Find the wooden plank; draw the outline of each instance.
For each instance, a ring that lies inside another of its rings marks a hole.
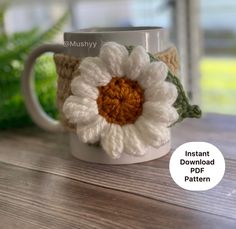
[[[235,126],[231,125],[236,121],[236,117],[224,116],[210,115],[198,121],[187,121],[175,129],[173,139],[174,147],[187,141],[200,141],[202,140],[211,142],[216,139],[218,140],[216,145],[221,149],[227,159],[226,162],[226,172],[224,178],[218,186],[211,190],[203,192],[191,192],[181,189],[174,183],[169,174],[168,165],[170,154],[158,160],[140,164],[125,166],[119,166],[99,165],[87,163],[77,160],[69,154],[68,140],[65,135],[48,133],[35,129],[27,129],[14,132],[7,132],[1,133],[0,146],[0,161],[11,164],[75,179],[81,181],[100,186],[128,192],[173,204],[189,208],[236,219],[236,167],[235,154],[233,148],[235,145]]]
[[[226,218],[180,207],[162,202],[151,200],[147,198],[136,196],[131,194],[103,188],[66,178],[46,173],[35,171],[6,164],[0,162],[0,227],[6,229],[51,228],[49,229],[94,228],[98,229],[115,228],[123,228],[127,229],[144,228],[173,228],[211,229],[235,228],[236,220]]]
[[[175,148],[182,144],[186,142],[193,141],[203,141],[208,142],[213,144],[219,148],[223,154],[226,159],[232,159],[236,160],[236,155],[235,151],[236,145],[236,116],[227,115],[207,114],[203,114],[203,117],[200,119],[187,119],[182,123],[178,124],[173,128],[172,135],[172,143]]]

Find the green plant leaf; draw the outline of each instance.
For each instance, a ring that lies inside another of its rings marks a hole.
[[[0,129],[15,127],[20,127],[31,124],[33,123],[25,108],[20,88],[20,76],[21,76],[24,64],[24,60],[26,56],[31,50],[33,48],[40,44],[52,39],[60,30],[68,17],[68,11],[50,28],[44,32],[40,32],[37,28],[27,31],[15,33],[6,37],[7,36],[0,35],[0,105]],[[45,54],[37,60],[34,68],[36,81],[36,90],[41,104],[49,115],[55,118],[57,116],[57,112],[55,99],[56,95],[56,72],[52,56]]]
[[[21,43],[14,46],[8,43],[6,47],[9,47],[6,49],[0,50],[0,62],[6,62],[13,59],[13,58],[17,59],[22,58],[23,55],[28,54],[30,50],[36,46],[45,42],[52,39],[55,35],[61,29],[68,17],[68,12],[66,12],[51,28],[44,32],[39,34],[38,36],[31,36],[25,37],[25,40]]]
[[[5,37],[6,37],[5,27],[4,23],[4,19],[5,13],[11,2],[11,0],[6,0],[0,3],[0,36]]]

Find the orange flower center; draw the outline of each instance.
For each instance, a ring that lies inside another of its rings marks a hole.
[[[111,81],[105,86],[98,87],[99,91],[99,95],[97,99],[97,102],[99,114],[103,116],[109,123],[113,123],[121,125],[121,126],[127,124],[135,122],[137,118],[141,115],[142,111],[142,107],[144,100],[144,94],[142,89],[139,85],[137,81],[133,81],[125,77],[113,77]]]

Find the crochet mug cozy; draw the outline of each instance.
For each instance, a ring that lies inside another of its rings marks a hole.
[[[80,58],[63,53],[54,54],[54,59],[58,76],[57,102],[60,116],[60,121],[65,129],[71,133],[71,144],[77,144],[78,141],[82,143],[77,150],[84,151],[88,158],[79,156],[80,159],[103,163],[128,163],[139,162],[156,158],[168,153],[170,146],[170,127],[188,117],[194,117],[198,118],[202,115],[199,107],[190,105],[189,101],[177,76],[179,73],[179,61],[177,52],[175,48],[171,47],[161,52],[152,54],[146,51],[142,45],[126,46],[113,41],[103,42],[96,55]],[[78,153],[71,152],[76,156]],[[155,149],[157,152],[155,156]]]

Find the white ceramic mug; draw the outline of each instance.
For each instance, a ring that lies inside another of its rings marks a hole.
[[[141,45],[145,48],[147,52],[156,53],[163,51],[169,47],[168,40],[167,31],[160,27],[129,27],[125,28],[110,28],[88,29],[80,30],[76,32],[68,32],[64,33],[64,45],[58,44],[46,44],[39,47],[32,51],[25,63],[25,67],[22,78],[22,89],[27,109],[35,123],[42,128],[48,131],[57,132],[66,131],[62,124],[58,120],[54,120],[45,113],[40,105],[35,92],[32,71],[35,61],[40,55],[46,52],[62,53],[81,58],[89,56],[97,56],[103,43],[109,41],[113,41],[125,45]],[[145,155],[141,156],[134,156],[123,153],[119,159],[112,159],[105,153],[101,147],[84,144],[77,138],[76,134],[69,132],[70,137],[71,151],[74,156],[82,160],[99,163],[110,164],[129,164],[142,162],[152,160],[163,156],[169,152],[171,145],[170,141],[164,145],[157,149],[152,147],[150,147]]]

